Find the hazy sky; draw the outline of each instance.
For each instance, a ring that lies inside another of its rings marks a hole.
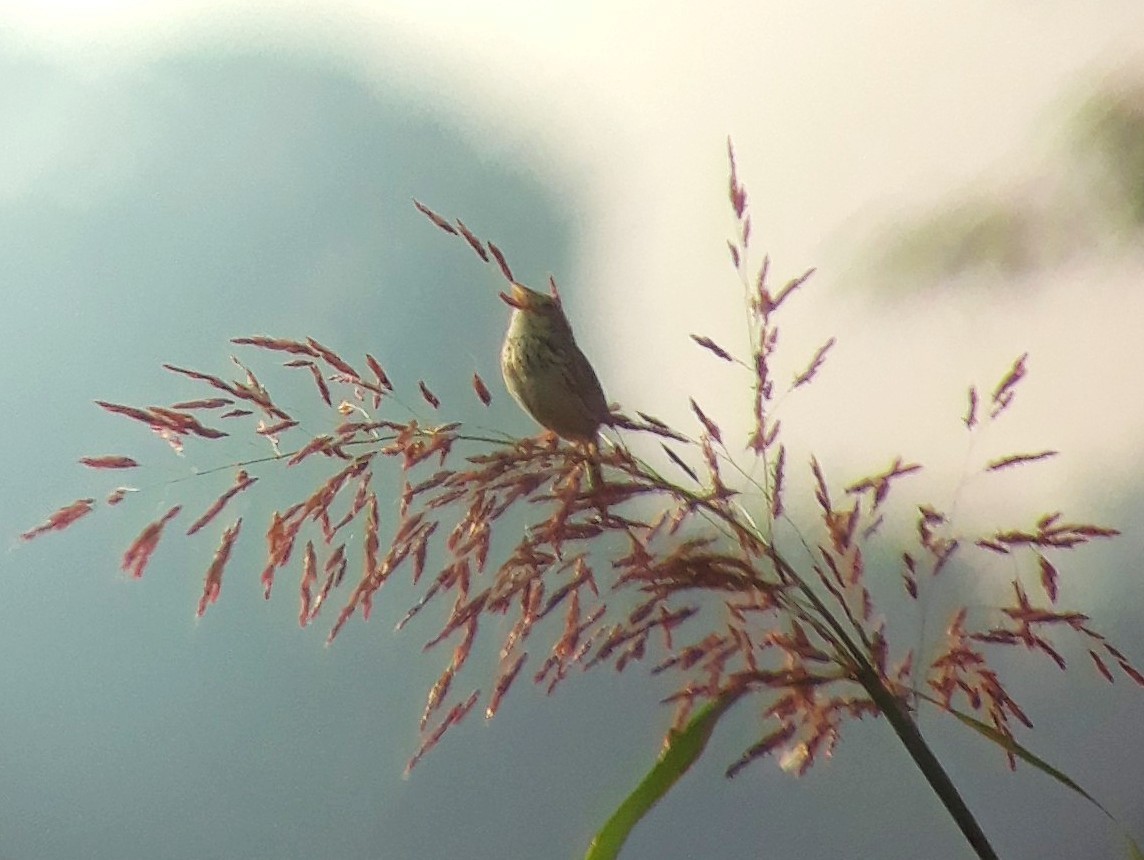
[[[1144,646],[1137,622],[1142,406],[1134,371],[1144,365],[1140,252],[1084,251],[1049,269],[912,283],[876,264],[886,232],[968,199],[1042,199],[1070,173],[1070,117],[1092,92],[1144,59],[1144,5],[965,2],[946,7],[890,1],[860,4],[794,3],[497,3],[7,3],[0,6],[0,335],[9,459],[0,520],[11,541],[0,570],[8,587],[0,619],[0,858],[573,857],[653,758],[669,715],[638,670],[578,677],[551,700],[522,684],[491,725],[472,718],[403,782],[425,693],[447,654],[419,651],[431,625],[390,634],[416,593],[404,582],[387,583],[375,620],[352,623],[332,649],[321,647],[329,620],[299,632],[293,580],[265,604],[256,584],[267,508],[306,490],[304,474],[235,509],[249,519],[249,542],[231,564],[220,601],[198,624],[190,620],[213,539],[167,544],[138,584],[116,572],[120,552],[143,525],[179,501],[202,507],[230,481],[228,473],[167,483],[218,461],[174,458],[163,443],[94,408],[91,399],[163,404],[198,393],[159,369],[163,361],[227,373],[228,337],[256,333],[318,338],[350,357],[371,351],[407,386],[425,377],[453,415],[521,434],[533,431],[500,386],[495,360],[505,316],[494,274],[412,210],[414,195],[498,243],[529,284],[555,273],[577,330],[612,399],[686,425],[693,393],[729,428],[748,421],[741,380],[718,371],[686,338],[694,331],[735,347],[743,335],[739,287],[727,259],[726,137],[732,135],[754,208],[756,247],[771,254],[775,281],[819,267],[782,335],[793,368],[830,334],[840,341],[820,382],[783,415],[795,451],[815,450],[840,482],[885,466],[898,453],[934,464],[939,499],[967,468],[961,416],[968,382],[990,387],[1016,355],[1029,350],[1031,371],[1010,424],[971,455],[982,459],[1010,449],[1060,448],[1068,456],[1021,481],[1001,481],[976,496],[977,509],[1017,521],[1065,502],[1078,518],[1106,520],[1129,533],[1117,546],[1076,557],[1067,593],[1140,662]],[[765,761],[728,784],[720,775],[758,730],[746,707],[720,730],[707,758],[637,833],[625,857],[855,857],[967,857],[961,840],[882,722],[847,727],[837,756],[796,781]],[[1026,739],[1144,835],[1137,781],[1142,690],[1095,681],[1077,650],[1075,670],[1022,669],[1015,690],[1039,728]],[[1003,857],[1107,857],[1115,836],[1100,815],[1038,773],[1006,774],[1000,756],[930,715],[925,726]],[[103,493],[108,481],[74,465],[80,455],[129,452],[147,459],[138,494],[60,537],[18,547],[15,536],[63,502]],[[494,386],[495,410],[485,414],[467,390],[474,369]],[[468,685],[488,685],[491,658],[473,669]],[[264,453],[238,445],[232,460]]]

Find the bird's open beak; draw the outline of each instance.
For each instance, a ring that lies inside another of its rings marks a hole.
[[[530,306],[528,292],[526,289],[513,282],[511,289],[511,294],[503,292],[499,293],[500,298],[511,307],[518,310],[528,310]]]

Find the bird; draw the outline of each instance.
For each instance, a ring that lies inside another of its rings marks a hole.
[[[610,424],[610,410],[602,388],[592,365],[577,345],[570,325],[557,297],[535,291],[513,281],[509,293],[500,292],[500,297],[513,309],[501,353],[502,374],[508,391],[524,411],[547,430],[587,451],[590,458],[598,452],[597,439],[601,426]],[[600,486],[599,466],[589,459],[589,487]]]

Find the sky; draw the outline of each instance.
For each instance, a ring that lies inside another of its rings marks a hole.
[[[795,464],[814,451],[839,486],[902,455],[928,464],[926,494],[958,498],[962,517],[1019,521],[1064,504],[1070,516],[1112,523],[1126,535],[1071,559],[1064,592],[1139,662],[1144,651],[1137,622],[1142,402],[1129,374],[1144,364],[1140,244],[1111,242],[1076,161],[1076,111],[1095,93],[1144,74],[1144,9],[1138,3],[1048,4],[967,2],[939,10],[886,0],[858,5],[816,3],[426,3],[12,3],[0,4],[0,238],[7,492],[0,504],[4,532],[0,744],[0,858],[581,856],[592,833],[652,761],[670,716],[640,668],[575,677],[553,697],[521,684],[494,721],[469,720],[405,779],[425,692],[447,655],[420,649],[432,626],[390,631],[418,594],[406,581],[387,584],[377,614],[324,648],[325,624],[298,630],[292,581],[264,603],[259,589],[260,537],[238,551],[217,605],[192,618],[213,539],[164,545],[139,583],[118,572],[120,553],[143,525],[177,502],[203,507],[230,482],[213,453],[191,445],[184,456],[91,405],[93,399],[143,404],[199,395],[160,368],[163,361],[223,374],[235,335],[313,336],[347,356],[375,353],[396,381],[427,380],[452,416],[515,434],[534,432],[501,387],[495,359],[506,319],[497,276],[412,209],[414,196],[498,243],[526,284],[555,275],[579,338],[613,400],[690,428],[689,395],[735,432],[750,420],[741,377],[723,374],[687,335],[742,346],[741,289],[728,261],[727,136],[753,203],[755,250],[768,253],[776,282],[817,268],[784,324],[782,345],[795,369],[830,335],[839,340],[815,386],[782,406]],[[961,839],[881,721],[847,726],[837,754],[798,781],[764,760],[730,783],[720,775],[757,733],[757,716],[744,707],[721,725],[707,756],[633,836],[626,858],[848,856],[966,857]],[[1093,678],[1079,650],[1067,676],[1034,662],[1015,664],[1017,696],[1038,726],[1026,739],[1144,837],[1136,737],[1143,691]],[[994,751],[930,715],[922,724],[1003,857],[1109,857],[1117,836],[1100,813],[1029,768],[1010,775]],[[1069,250],[1038,266],[943,271],[885,265],[886,250],[950,210],[1004,206],[1065,231],[1041,242]],[[16,537],[64,502],[104,493],[109,480],[74,463],[100,453],[135,453],[146,461],[127,504],[28,545]],[[988,391],[1017,355],[1028,351],[1030,372],[1011,415],[972,450],[959,423],[970,382]],[[990,483],[964,481],[968,464],[1016,449],[1064,452],[1041,468]],[[237,506],[256,534],[275,501],[306,491],[307,475],[267,476],[267,496]],[[493,387],[494,408],[483,411],[468,389],[474,370]],[[1003,568],[981,572],[979,600],[1012,578]],[[310,393],[268,370],[269,383],[303,405]],[[266,452],[239,442],[222,460]]]

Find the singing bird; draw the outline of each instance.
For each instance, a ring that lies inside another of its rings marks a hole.
[[[576,343],[569,323],[556,297],[540,293],[514,282],[509,293],[500,293],[501,297],[513,310],[501,353],[502,373],[508,390],[524,411],[545,428],[571,442],[584,447],[593,455],[597,450],[597,436],[601,426],[610,423],[610,410],[595,371]],[[599,485],[599,470],[590,467],[590,484]]]

